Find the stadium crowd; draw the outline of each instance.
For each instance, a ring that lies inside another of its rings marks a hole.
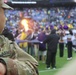
[[[57,7],[59,8],[56,7],[48,9],[46,8],[25,8],[22,10],[17,9],[11,10],[6,10],[5,12],[7,19],[6,17],[7,23],[6,22],[7,26],[17,26],[20,20],[20,18],[23,12],[24,16],[24,17],[29,16],[34,20],[39,23],[39,25],[45,26],[48,25],[57,25],[57,26],[61,24],[61,23],[65,23],[72,24],[75,26],[76,20],[75,21],[76,16],[75,18],[76,13],[75,15],[76,8],[74,7],[75,8],[71,7],[73,8],[67,7],[68,8],[62,7]]]

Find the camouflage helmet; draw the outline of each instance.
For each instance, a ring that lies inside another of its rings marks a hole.
[[[0,0],[0,7],[1,7],[5,9],[14,9],[8,5],[4,3],[4,0]]]

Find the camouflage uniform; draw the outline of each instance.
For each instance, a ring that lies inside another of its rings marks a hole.
[[[37,71],[38,62],[31,56],[25,52],[20,48],[19,47],[16,43],[11,41],[4,37],[5,36],[0,35],[0,57],[2,57],[2,59],[6,62],[7,68],[7,73],[8,71],[7,75],[38,75],[38,69]],[[13,59],[10,59],[11,58]],[[11,74],[8,74],[9,73]]]

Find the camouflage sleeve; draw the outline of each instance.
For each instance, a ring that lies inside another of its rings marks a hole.
[[[0,57],[8,57],[12,58],[15,54],[13,43],[12,41],[8,40],[8,38],[4,37],[5,36],[0,35]]]

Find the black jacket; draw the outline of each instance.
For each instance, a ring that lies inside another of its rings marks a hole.
[[[47,43],[47,50],[52,52],[56,52],[57,50],[57,45],[59,40],[59,36],[56,34],[56,30],[52,30],[50,35],[47,35],[49,36],[45,39],[43,43]]]

